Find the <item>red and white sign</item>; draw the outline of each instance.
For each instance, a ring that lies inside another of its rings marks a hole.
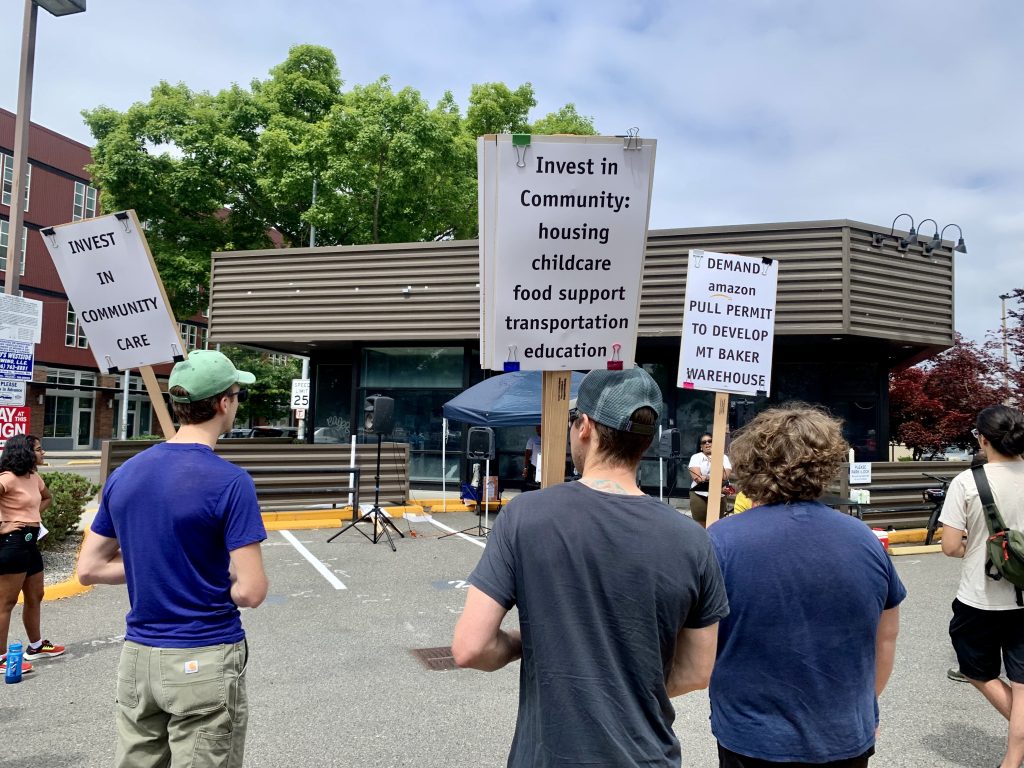
[[[28,433],[31,409],[29,407],[5,406],[0,408],[0,447],[4,446],[7,439],[19,434],[23,435]]]

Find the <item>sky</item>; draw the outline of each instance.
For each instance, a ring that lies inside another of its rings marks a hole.
[[[650,227],[668,228],[848,218],[888,227],[899,213],[961,226],[969,253],[956,255],[955,329],[979,341],[1001,324],[999,294],[1024,285],[1024,50],[1024,3],[1014,0],[715,0],[561,0],[458,0],[354,2],[339,0],[88,0],[88,12],[60,18],[39,12],[32,120],[87,144],[93,143],[79,113],[102,104],[121,110],[146,99],[160,79],[208,92],[266,77],[295,44],[319,44],[334,50],[347,89],[389,74],[394,89],[411,86],[433,104],[449,89],[465,111],[471,84],[500,81],[512,87],[530,81],[538,98],[533,120],[571,101],[604,134],[623,134],[633,125],[658,142]],[[0,106],[15,111],[23,0],[0,0]]]

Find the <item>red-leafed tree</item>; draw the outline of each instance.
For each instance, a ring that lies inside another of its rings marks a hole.
[[[971,432],[978,410],[1003,401],[1008,394],[1002,384],[1002,371],[999,360],[986,348],[965,340],[957,333],[953,346],[931,360],[914,367],[890,373],[890,433],[895,442],[902,443],[912,450],[916,461],[923,456],[941,452],[950,446],[975,447]]]

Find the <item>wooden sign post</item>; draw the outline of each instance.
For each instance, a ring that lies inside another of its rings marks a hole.
[[[710,526],[720,518],[724,469],[725,439],[728,423],[729,393],[716,392],[715,397],[712,437],[711,473],[709,483],[706,525]]]
[[[568,430],[568,419],[571,379],[571,371],[544,371],[542,382],[542,455],[541,484],[544,488],[564,482],[565,474],[564,456]]]

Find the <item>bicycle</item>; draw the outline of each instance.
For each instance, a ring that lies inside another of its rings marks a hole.
[[[927,488],[922,491],[922,496],[924,501],[933,505],[930,512],[926,528],[925,545],[931,545],[939,523],[939,518],[945,501],[947,489],[952,478],[944,478],[926,473],[921,473],[925,477],[936,480],[942,484],[940,488]]]

